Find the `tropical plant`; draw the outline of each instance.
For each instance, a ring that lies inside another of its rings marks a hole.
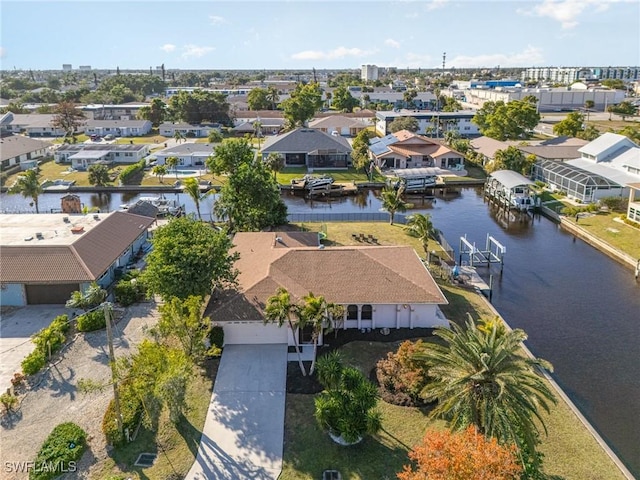
[[[471,426],[462,432],[456,433],[431,430],[426,433],[424,439],[409,452],[409,458],[414,465],[405,465],[402,472],[397,474],[398,480],[483,480],[487,479],[496,480],[519,480],[522,469],[517,461],[516,451],[514,447],[500,445],[495,438],[487,439]]]
[[[412,117],[398,117],[389,124],[389,130],[392,134],[400,131],[405,130],[415,133],[419,130],[419,124],[417,119]]]
[[[438,236],[438,232],[431,220],[431,216],[428,214],[415,213],[407,217],[407,224],[402,228],[410,235],[417,238],[420,241],[425,252],[425,256],[428,257],[429,251],[429,239],[437,240]]]
[[[342,306],[329,302],[322,296],[317,296],[310,292],[303,299],[303,303],[297,310],[302,328],[307,327],[312,328],[313,358],[309,372],[310,375],[314,374],[318,344],[320,336],[325,330],[334,328],[335,322],[344,316],[344,310]]]
[[[320,426],[332,436],[337,443],[352,444],[359,442],[365,434],[376,434],[381,429],[381,413],[376,410],[377,400],[377,389],[358,369],[343,366],[341,357],[337,353],[326,355],[318,360],[318,378],[325,390],[315,397],[315,416]]]
[[[410,205],[410,204],[404,201],[402,197],[404,190],[402,186],[396,190],[392,187],[388,186],[381,191],[382,207],[390,214],[390,224],[393,225],[396,212],[405,212]]]
[[[159,180],[160,183],[163,183],[163,179],[164,177],[167,173],[167,166],[165,165],[157,165],[152,168],[151,173],[157,176]]]
[[[95,164],[88,167],[88,180],[91,185],[102,187],[107,185],[110,181],[109,170],[107,166],[99,164]]]
[[[275,294],[267,299],[266,307],[264,313],[264,323],[275,323],[281,328],[285,321],[287,322],[292,335],[299,365],[303,376],[307,375],[302,359],[297,337],[297,329],[303,326],[300,321],[300,316],[296,315],[298,308],[296,304],[291,302],[291,298],[289,293],[285,288],[279,287]]]
[[[200,208],[200,201],[205,197],[200,190],[199,182],[194,178],[186,178],[183,183],[183,188],[184,192],[188,194],[194,202],[199,220],[202,220]]]
[[[424,403],[420,398],[420,394],[429,380],[428,371],[423,366],[421,362],[416,361],[415,354],[421,351],[425,346],[422,340],[414,341],[404,341],[395,352],[389,352],[385,358],[378,361],[376,365],[376,377],[380,386],[382,398],[389,403],[407,406],[414,406]]]
[[[9,188],[8,193],[11,194],[20,194],[25,198],[31,198],[32,201],[37,213],[39,213],[39,207],[38,203],[39,195],[43,193],[43,189],[39,181],[37,174],[35,170],[28,170],[23,174],[19,175],[14,184]]]
[[[177,168],[179,161],[178,157],[174,156],[170,156],[165,159],[165,165],[170,169],[168,170],[173,170],[177,179],[178,177],[178,173]]]
[[[178,144],[183,141],[186,141],[186,139],[185,135],[181,132],[177,130],[175,130],[173,138]]]
[[[101,304],[106,298],[107,292],[94,281],[85,291],[73,291],[70,298],[65,305],[68,308],[79,308],[86,312],[87,311]]]
[[[595,107],[595,103],[594,100],[586,100],[584,104],[584,106],[586,113],[586,120],[588,123],[589,119],[589,114],[591,110]]]
[[[520,447],[525,445],[533,450],[537,441],[538,429],[536,421],[546,429],[539,408],[549,411],[549,405],[557,400],[538,369],[552,370],[551,364],[541,359],[527,357],[521,350],[521,344],[528,336],[520,329],[508,331],[495,324],[486,323],[479,329],[469,317],[464,327],[452,323],[451,328],[437,327],[434,334],[443,340],[444,344],[431,344],[415,357],[423,363],[433,380],[423,389],[422,396],[429,401],[437,400],[438,404],[431,412],[432,417],[448,419],[451,429],[458,430],[474,424],[483,435],[495,437],[500,443],[513,443]]]
[[[199,296],[190,296],[183,300],[175,297],[159,307],[160,317],[156,330],[162,339],[173,338],[177,339],[186,356],[197,360],[203,358],[205,351],[205,340],[208,336],[211,325],[210,317],[203,317],[202,312],[203,298]]]
[[[274,181],[278,182],[277,181],[277,173],[283,169],[285,165],[285,158],[275,152],[271,152],[267,157],[265,161],[266,166],[273,172],[274,176]]]

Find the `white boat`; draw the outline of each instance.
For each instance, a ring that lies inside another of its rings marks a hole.
[[[158,209],[158,216],[168,216],[166,215],[176,216],[181,214],[183,210],[176,200],[167,199],[163,196],[141,196],[136,203],[141,202],[146,202],[151,204]],[[125,211],[132,207],[135,204],[125,204],[120,206],[120,209]]]

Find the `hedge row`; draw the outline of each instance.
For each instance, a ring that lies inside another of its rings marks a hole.
[[[59,477],[64,473],[76,471],[76,461],[80,459],[86,447],[86,432],[76,424],[68,422],[59,425],[54,428],[43,444],[34,462],[33,467],[30,471],[29,476],[29,480],[47,480]]]
[[[81,315],[77,318],[77,330],[83,332],[87,332],[101,329],[106,327],[106,323],[103,309],[99,308],[99,309],[88,312]]]
[[[53,354],[61,348],[66,339],[66,334],[69,329],[69,324],[67,315],[60,315],[54,319],[48,327],[42,329],[32,337],[33,342],[36,346],[35,350],[24,359],[21,364],[24,375],[32,375],[40,371],[46,365],[46,359],[49,355],[49,353]]]
[[[133,179],[139,174],[143,171],[146,165],[146,160],[142,160],[134,164],[128,166],[122,170],[119,176],[120,182],[124,185],[133,183]]]

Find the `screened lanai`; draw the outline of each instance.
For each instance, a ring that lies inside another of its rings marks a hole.
[[[624,187],[617,183],[610,180],[605,177],[566,163],[549,160],[539,160],[534,167],[534,176],[535,180],[543,181],[556,189],[566,193],[568,197],[578,200],[584,203],[594,202],[600,198],[608,196],[620,195]]]

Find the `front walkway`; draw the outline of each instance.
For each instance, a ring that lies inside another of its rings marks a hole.
[[[242,480],[247,479],[276,480],[280,474],[282,467],[286,389],[287,345],[283,344],[267,345],[229,345],[224,347],[196,460],[185,478],[189,480]]]

